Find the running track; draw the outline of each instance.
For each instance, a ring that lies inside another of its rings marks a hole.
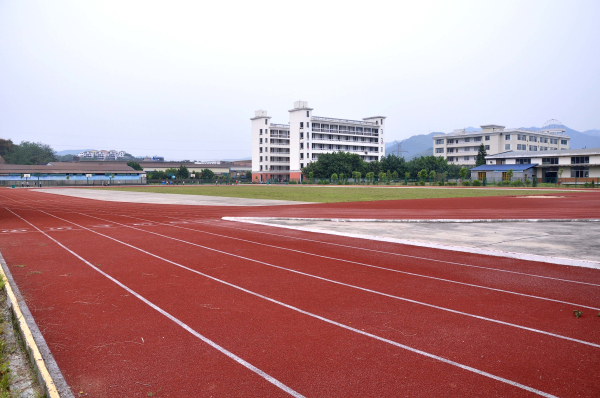
[[[193,396],[548,396],[579,397],[600,395],[600,271],[349,238],[222,221],[222,216],[255,216],[403,218],[600,218],[600,196],[596,193],[569,193],[557,199],[491,198],[441,199],[248,208],[152,205],[105,202],[51,195],[33,191],[4,189],[0,191],[0,249],[65,378],[77,397],[80,391],[93,397]],[[574,308],[584,312],[580,319],[573,317]]]

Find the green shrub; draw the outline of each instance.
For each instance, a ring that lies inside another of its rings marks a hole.
[[[481,186],[481,181],[477,179],[473,181],[473,186]]]
[[[471,182],[467,180],[465,181],[463,181],[462,184],[464,186],[471,186]]]
[[[437,185],[438,183],[438,186],[443,186],[444,184],[444,182],[442,181],[438,181]]]
[[[420,182],[419,180],[419,185],[424,186],[425,185],[425,181],[421,180]]]
[[[302,184],[307,184],[307,181],[302,181]]]
[[[512,185],[510,186],[517,187],[521,186],[521,181],[514,181],[510,184]]]
[[[296,180],[292,180],[288,183],[291,184],[297,184],[297,181]]]

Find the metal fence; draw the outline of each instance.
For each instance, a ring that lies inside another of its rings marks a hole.
[[[0,186],[17,188],[26,187],[49,187],[72,186],[91,186],[89,187],[106,185],[113,186],[117,186],[146,185],[146,178],[134,179],[108,179],[99,180],[97,179],[88,181],[84,180],[39,180],[33,178],[28,180],[0,180]]]

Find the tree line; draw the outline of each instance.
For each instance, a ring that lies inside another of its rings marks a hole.
[[[442,175],[446,178],[461,178],[461,166],[449,164],[445,158],[433,156],[425,156],[414,158],[408,161],[393,154],[385,156],[380,160],[366,162],[357,154],[351,154],[346,152],[320,153],[318,160],[309,164],[301,170],[306,177],[311,175],[315,178],[324,179],[332,178],[332,175],[350,177],[364,177],[368,178],[388,176],[395,178],[422,178],[426,172],[428,178],[437,174]]]
[[[18,145],[13,143],[12,140],[0,139],[0,155],[8,164],[32,165],[45,164],[58,161],[58,159],[55,152],[49,145],[38,142],[23,141]]]

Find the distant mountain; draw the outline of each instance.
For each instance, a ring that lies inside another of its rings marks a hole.
[[[58,156],[71,155],[76,155],[81,152],[84,151],[90,151],[93,149],[83,149],[81,150],[65,150],[56,152],[56,153]]]
[[[403,156],[407,161],[415,157],[420,156],[425,152],[429,150],[430,151],[429,155],[433,155],[432,142],[432,136],[439,134],[443,134],[445,133],[433,132],[429,134],[416,135],[404,140],[402,143],[402,150],[407,152],[400,153],[400,156]],[[396,148],[396,144],[393,142],[391,142],[386,144],[385,150],[386,154],[391,154]]]
[[[402,146],[402,150],[407,151],[400,154],[407,160],[412,159],[416,157],[433,155],[432,140],[432,136],[446,133],[434,132],[429,134],[415,135],[403,141]],[[584,132],[580,132],[572,129],[566,126],[561,126],[565,128],[565,134],[571,137],[570,144],[570,148],[574,149],[589,148],[600,148],[600,130],[596,129],[588,130]],[[396,148],[395,142],[386,143],[386,154],[392,153]],[[464,131],[471,132],[481,131],[481,128],[467,127]],[[541,131],[540,127],[520,127],[522,128],[535,131]]]

